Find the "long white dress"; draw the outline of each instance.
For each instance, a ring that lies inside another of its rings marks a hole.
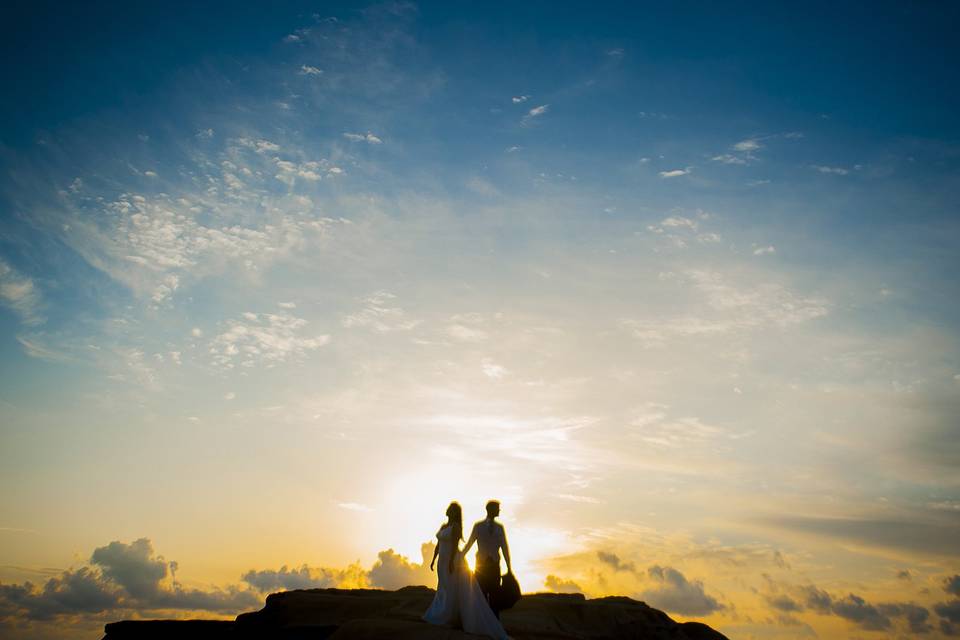
[[[504,628],[491,609],[459,550],[459,541],[454,539],[452,525],[446,525],[437,533],[439,552],[436,568],[438,575],[438,585],[435,597],[423,618],[427,622],[438,625],[461,626],[466,632],[490,637],[499,640],[509,640]],[[449,560],[455,554],[453,574],[449,570]]]

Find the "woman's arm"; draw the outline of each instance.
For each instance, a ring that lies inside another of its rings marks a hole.
[[[463,555],[465,556],[475,542],[477,538],[477,527],[475,524],[470,535],[462,551]]]
[[[438,542],[435,546],[432,559],[430,565],[430,570],[432,571],[434,570],[434,566],[439,553],[439,540]]]

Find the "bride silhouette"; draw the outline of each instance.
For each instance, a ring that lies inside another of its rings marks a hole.
[[[505,630],[492,610],[469,568],[460,549],[460,543],[463,539],[462,528],[462,508],[457,502],[451,502],[446,511],[447,521],[437,533],[438,541],[430,567],[432,571],[437,560],[438,585],[435,596],[423,619],[431,624],[461,627],[466,632],[490,637],[499,640],[509,640]]]

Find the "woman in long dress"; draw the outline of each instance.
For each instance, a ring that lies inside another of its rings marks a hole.
[[[508,640],[508,636],[483,595],[460,550],[460,543],[463,539],[462,532],[462,510],[458,502],[451,502],[446,511],[447,521],[437,533],[437,544],[431,564],[431,571],[437,563],[438,585],[435,597],[422,619],[432,624],[462,627],[464,631],[500,640]]]

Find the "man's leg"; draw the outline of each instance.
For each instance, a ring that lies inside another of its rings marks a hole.
[[[476,576],[477,581],[481,591],[485,596],[495,615],[499,618],[499,612],[495,606],[495,601],[498,590],[500,586],[500,575],[499,560],[495,561],[491,559],[482,559],[478,558]]]

